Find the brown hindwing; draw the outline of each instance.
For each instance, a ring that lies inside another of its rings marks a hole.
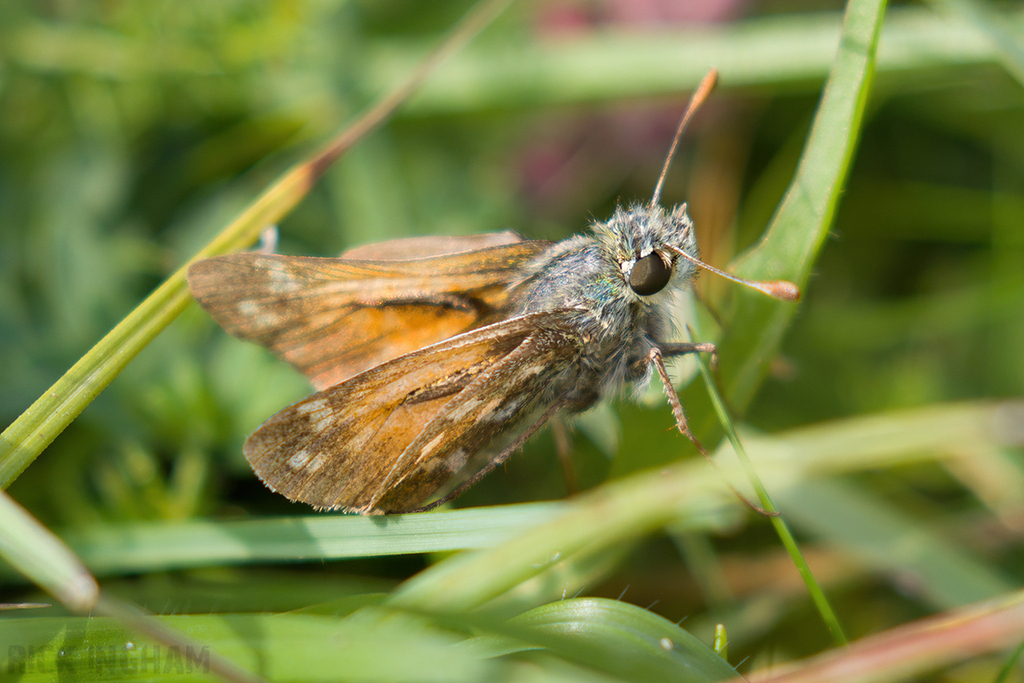
[[[245,444],[245,453],[257,474],[273,489],[290,498],[319,507],[362,512],[396,512],[414,509],[451,480],[462,481],[481,466],[472,456],[497,435],[522,422],[546,395],[578,348],[562,323],[572,311],[555,311],[524,315],[483,327],[384,363],[286,408],[262,425]]]

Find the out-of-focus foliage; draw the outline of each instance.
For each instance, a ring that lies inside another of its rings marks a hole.
[[[999,593],[1024,582],[1024,487],[1019,424],[993,424],[990,441],[950,438],[948,449],[927,440],[947,404],[1024,395],[1024,89],[1012,45],[1024,46],[1024,15],[1018,6],[950,2],[889,8],[862,138],[834,228],[771,373],[742,421],[752,430],[818,446],[821,480],[803,482],[780,500],[851,639]],[[465,9],[463,3],[374,2],[244,2],[42,3],[8,0],[0,8],[0,419],[5,426],[282,170],[308,153],[409,71]],[[616,202],[649,197],[685,97],[684,86],[709,65],[721,69],[721,85],[692,128],[665,187],[665,203],[688,200],[706,260],[723,267],[762,233],[793,174],[835,50],[840,8],[801,3],[567,2],[515,4],[390,124],[354,148],[280,227],[282,252],[329,255],[355,244],[414,234],[469,234],[511,228],[532,237],[559,239],[609,215]],[[47,525],[87,545],[97,523],[125,538],[143,521],[212,520],[309,513],[261,487],[241,457],[241,442],[262,420],[309,390],[304,380],[265,352],[232,340],[193,307],[157,339],[12,486],[9,493]],[[829,641],[771,531],[755,514],[729,513],[706,526],[639,534],[617,551],[565,569],[587,594],[622,599],[684,624],[707,642],[716,620],[728,625],[730,660],[765,664],[815,653]],[[337,600],[323,611],[346,615],[372,592],[387,591],[431,562],[418,554],[271,570],[250,568],[148,573],[129,581],[118,574],[195,565],[170,559],[111,569],[104,586],[161,613],[281,611]],[[598,439],[592,425],[574,438],[577,482],[583,488],[691,453],[660,400],[652,405],[615,404],[621,435]],[[458,502],[460,506],[565,498],[567,486],[547,432]],[[662,666],[654,627],[629,610],[604,623],[606,604],[587,602],[578,623],[637,629],[641,666]],[[401,629],[418,648],[446,648],[476,622],[430,627],[404,615]],[[946,671],[964,680],[993,680],[1006,653]],[[733,286],[704,275],[697,288],[712,309],[729,306]],[[218,550],[217,532],[245,540],[248,532],[229,526],[191,529],[199,549]],[[522,654],[521,632],[509,625],[505,639],[460,644]],[[25,599],[26,589],[6,574],[0,602]],[[889,449],[866,465],[828,466],[830,456],[854,459]],[[579,674],[538,654],[548,677]],[[311,634],[323,628],[314,616],[296,620]],[[575,55],[603,55],[608,63],[575,62]],[[446,537],[436,549],[472,547]],[[168,536],[148,549],[178,548]],[[550,617],[541,607],[520,621]],[[877,425],[843,420],[875,415]],[[539,645],[558,652],[555,636]]]

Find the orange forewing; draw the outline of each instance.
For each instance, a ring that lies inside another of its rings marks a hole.
[[[380,363],[470,329],[506,304],[509,289],[525,264],[548,246],[547,242],[523,241],[509,232],[458,238],[410,238],[350,250],[345,258],[313,258],[249,252],[207,259],[191,265],[187,281],[200,304],[232,335],[262,344],[306,374],[317,388],[325,388]],[[393,260],[370,260],[389,253]]]

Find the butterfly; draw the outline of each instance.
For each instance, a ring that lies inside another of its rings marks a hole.
[[[782,281],[752,283],[700,263],[693,225],[684,204],[666,209],[658,203],[666,171],[685,124],[715,83],[713,71],[695,94],[682,119],[651,202],[618,208],[607,222],[593,222],[589,232],[557,242],[526,240],[512,231],[465,237],[413,237],[356,248],[337,258],[300,257],[257,252],[239,253],[198,261],[188,271],[189,287],[200,304],[232,335],[261,344],[305,374],[319,391],[272,416],[245,442],[244,453],[257,475],[274,491],[319,508],[369,514],[421,511],[453,498],[503,462],[552,417],[582,412],[628,385],[647,382],[655,369],[665,383],[679,431],[694,440],[664,366],[664,358],[714,350],[713,344],[668,342],[672,300],[691,285],[699,265],[785,300],[799,297],[795,285]]]

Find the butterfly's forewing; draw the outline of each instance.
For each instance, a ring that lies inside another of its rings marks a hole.
[[[381,363],[465,331],[506,303],[509,289],[524,264],[546,248],[548,242],[511,241],[512,232],[455,239],[440,243],[436,240],[397,240],[393,251],[396,260],[340,259],[287,256],[248,252],[207,259],[193,264],[188,273],[189,285],[200,304],[232,335],[262,344],[307,375],[317,388],[327,387]],[[360,256],[389,253],[390,242],[356,251]],[[490,244],[487,248],[416,258],[419,254]]]
[[[414,509],[446,483],[462,481],[482,466],[473,456],[499,433],[522,421],[549,391],[552,380],[566,365],[552,361],[578,352],[573,336],[559,332],[564,311],[528,314],[481,328],[387,362],[293,405],[270,419],[246,441],[245,453],[257,474],[273,489],[289,497],[322,508],[338,508],[361,512],[396,512]]]
[[[303,322],[264,330],[258,341],[303,372],[318,390],[329,387],[373,366],[460,333],[475,325],[480,315],[476,309],[456,309],[438,305],[410,304],[392,304],[374,307],[344,306],[333,308],[316,308],[304,316]]]

